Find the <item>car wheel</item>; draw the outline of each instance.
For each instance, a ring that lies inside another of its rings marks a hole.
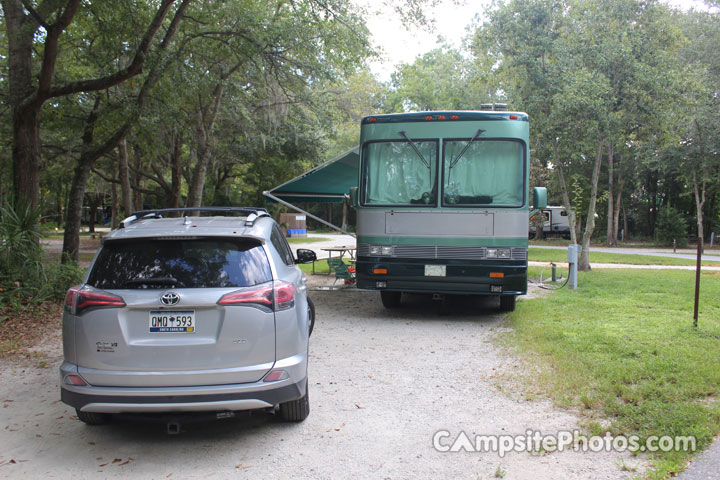
[[[306,392],[304,396],[298,399],[289,402],[281,403],[279,406],[279,411],[280,417],[283,421],[292,422],[300,422],[306,419],[310,412],[309,401],[309,390],[307,380],[306,383]]]
[[[312,333],[314,328],[315,318],[315,307],[313,302],[310,297],[307,298],[308,310],[309,333],[309,337]]]
[[[515,310],[516,304],[516,295],[504,295],[500,297],[500,311],[505,312],[511,312]]]
[[[88,425],[101,425],[106,424],[109,420],[109,416],[108,414],[92,412],[83,412],[76,408],[76,414],[79,420],[83,422]]]
[[[390,291],[381,291],[380,294],[382,303],[384,307],[389,309],[398,308],[401,303],[402,292]]]

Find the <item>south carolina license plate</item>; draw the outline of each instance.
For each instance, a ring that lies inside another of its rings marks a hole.
[[[186,311],[149,311],[149,333],[194,333],[196,327],[194,310]]]

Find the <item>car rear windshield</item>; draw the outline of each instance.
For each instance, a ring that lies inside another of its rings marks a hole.
[[[88,284],[101,289],[188,288],[241,287],[257,285],[271,280],[272,276],[267,257],[263,248],[255,242],[220,239],[186,239],[154,240],[143,239],[130,241],[110,241],[105,243],[89,276]]]

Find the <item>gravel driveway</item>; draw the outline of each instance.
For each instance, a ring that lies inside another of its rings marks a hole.
[[[390,312],[383,308],[376,293],[349,289],[313,292],[318,318],[311,342],[310,385],[311,413],[305,423],[289,425],[276,422],[269,414],[184,425],[180,435],[167,435],[163,424],[124,422],[98,427],[84,426],[58,398],[57,368],[61,360],[59,332],[49,335],[30,367],[3,361],[0,371],[0,473],[3,478],[274,478],[463,479],[494,478],[504,473],[508,479],[617,479],[638,474],[622,470],[621,465],[636,466],[640,461],[612,453],[511,453],[502,458],[495,453],[439,453],[432,448],[433,433],[445,429],[454,437],[464,430],[470,438],[476,434],[524,434],[528,428],[548,433],[577,428],[577,417],[554,408],[549,402],[520,400],[521,395],[507,394],[500,372],[521,368],[519,362],[503,353],[493,340],[506,327],[494,304],[478,300],[459,304],[447,315],[438,317],[429,298],[412,296],[404,309]],[[329,277],[313,276],[311,284],[327,282]],[[41,358],[47,358],[48,368],[35,367]]]

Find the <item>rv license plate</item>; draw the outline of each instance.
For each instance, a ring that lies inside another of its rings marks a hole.
[[[446,277],[446,265],[425,265],[425,276],[440,277]]]
[[[149,333],[194,333],[196,327],[194,310],[189,310],[185,311],[150,311],[149,316]]]

